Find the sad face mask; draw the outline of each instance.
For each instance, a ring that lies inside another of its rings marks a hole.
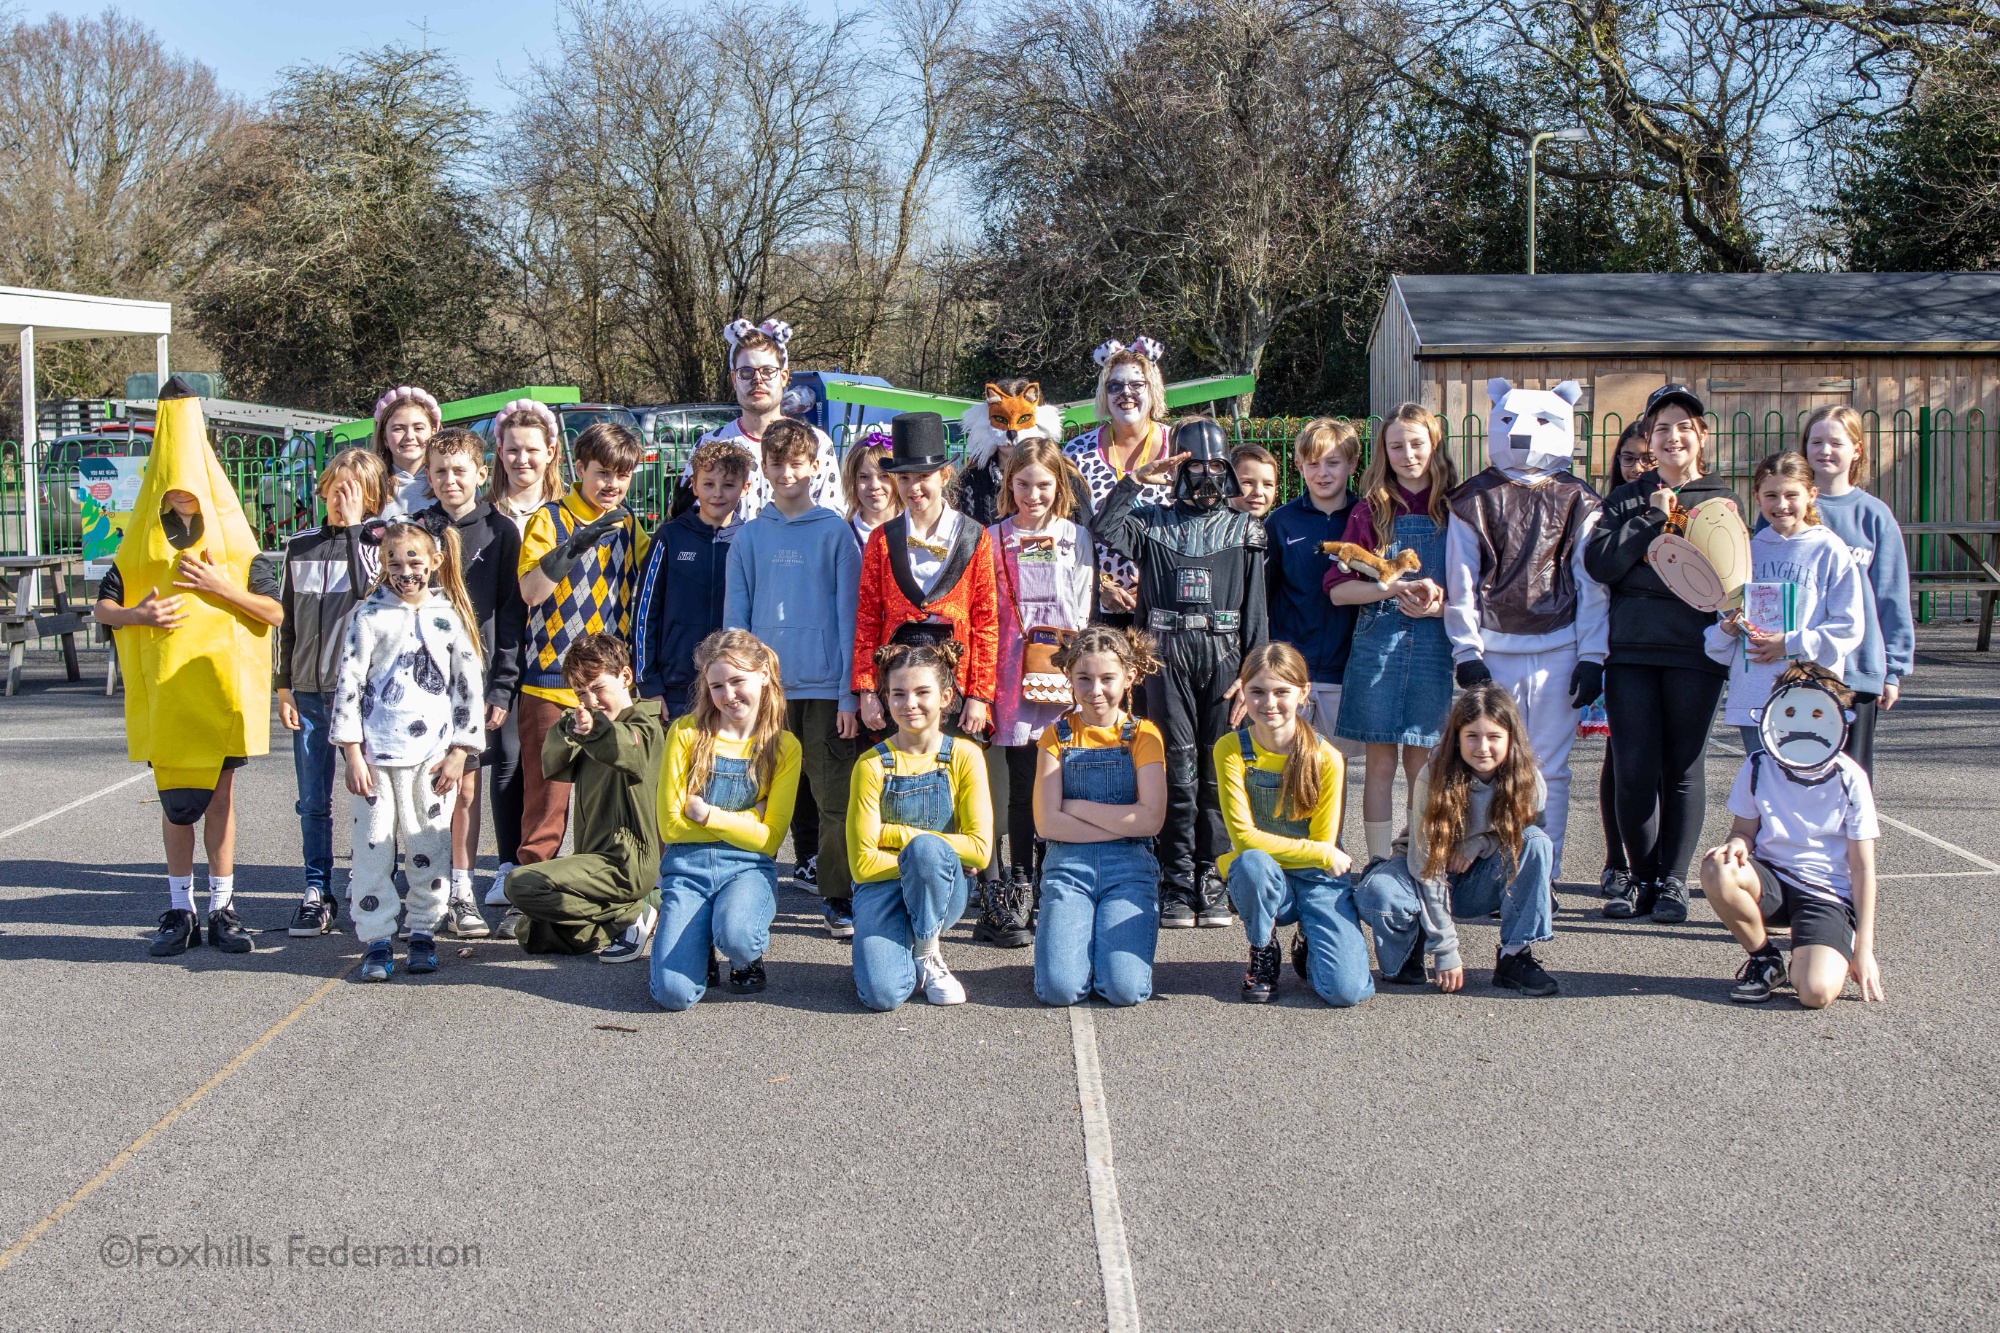
[[[1771,757],[1795,775],[1816,777],[1825,772],[1845,745],[1850,716],[1828,685],[1815,680],[1781,681],[1757,716],[1760,740]]]

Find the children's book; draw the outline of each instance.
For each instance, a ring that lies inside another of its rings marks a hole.
[[[1798,584],[1785,582],[1751,582],[1744,585],[1743,618],[1748,625],[1762,632],[1783,632],[1788,634],[1798,629]],[[1746,666],[1750,665],[1748,655],[1749,640],[1746,635],[1741,641]]]

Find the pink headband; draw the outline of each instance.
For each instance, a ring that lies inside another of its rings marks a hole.
[[[434,429],[441,425],[441,414],[438,402],[431,394],[419,387],[406,385],[393,388],[383,394],[374,407],[373,418],[378,427],[388,413],[403,402],[412,402],[424,409]]]
[[[558,448],[563,438],[556,414],[545,404],[539,401],[525,398],[511,401],[494,417],[493,442],[496,448],[500,443],[502,433],[513,417],[524,416],[532,418],[536,424],[543,428],[552,448]]]

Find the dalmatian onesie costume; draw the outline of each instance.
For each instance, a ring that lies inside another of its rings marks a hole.
[[[1461,688],[1490,678],[1507,688],[1518,706],[1547,787],[1546,821],[1560,875],[1570,788],[1569,760],[1581,710],[1599,695],[1608,645],[1608,592],[1584,572],[1583,551],[1601,510],[1596,491],[1570,471],[1574,442],[1572,407],[1582,390],[1571,380],[1547,390],[1527,390],[1497,378],[1489,381],[1488,467],[1450,493],[1446,549],[1447,600],[1443,618]]]

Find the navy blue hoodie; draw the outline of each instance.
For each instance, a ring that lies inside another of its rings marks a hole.
[[[1305,657],[1313,683],[1342,683],[1359,607],[1332,604],[1322,585],[1332,558],[1320,551],[1320,543],[1342,540],[1354,499],[1345,495],[1346,504],[1330,516],[1321,512],[1305,494],[1271,512],[1264,521],[1269,545],[1267,565],[1270,638],[1290,643]]]
[[[728,548],[742,525],[711,528],[692,507],[656,529],[638,585],[634,625],[635,672],[641,697],[662,699],[670,716],[690,711],[689,692],[695,679],[694,656],[700,641],[723,626]]]

